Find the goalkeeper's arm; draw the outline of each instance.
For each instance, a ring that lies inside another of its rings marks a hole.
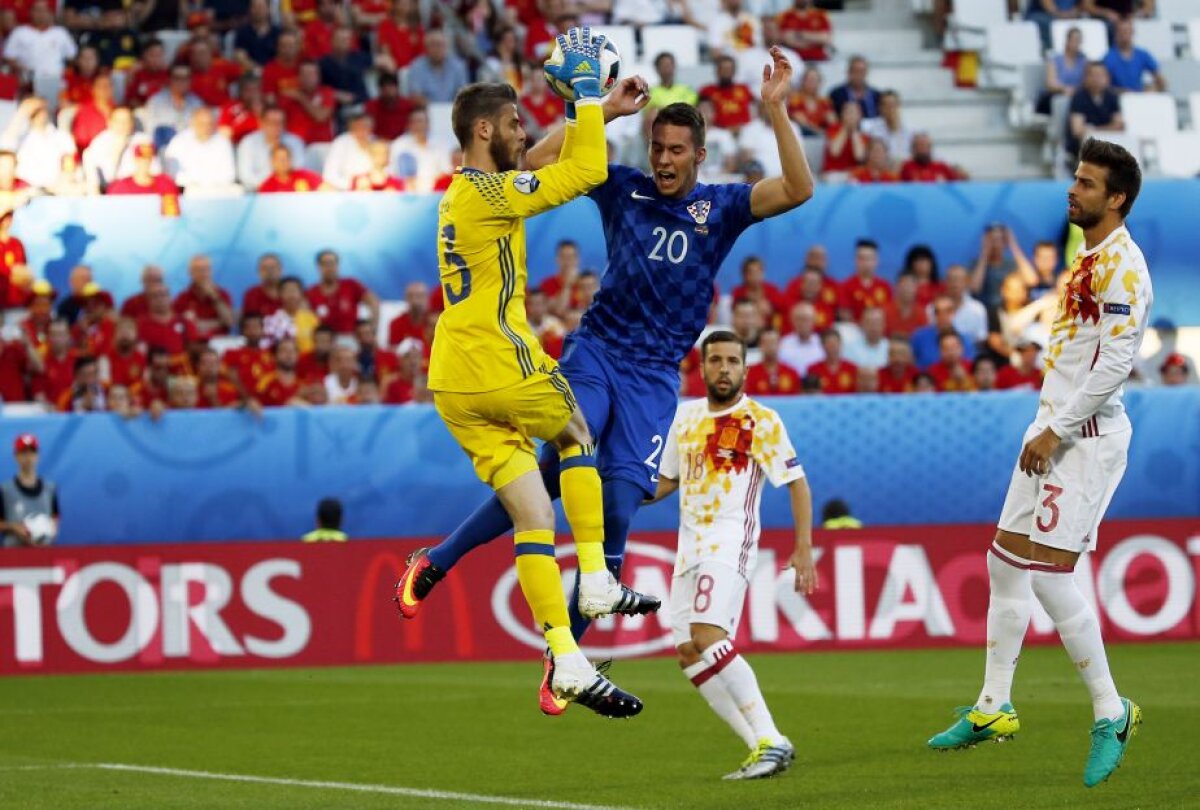
[[[615,90],[606,97],[602,104],[603,117],[606,124],[620,117],[636,114],[644,108],[649,100],[649,87],[641,76],[633,76],[622,80]],[[575,117],[572,105],[568,104],[568,115],[565,123],[556,125],[547,132],[540,141],[526,152],[526,162],[530,169],[539,169],[563,159],[571,145],[569,141],[569,134],[574,124]]]

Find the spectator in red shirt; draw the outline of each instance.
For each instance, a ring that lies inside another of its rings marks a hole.
[[[340,259],[334,251],[327,249],[318,253],[316,259],[320,280],[307,291],[307,296],[314,312],[322,322],[329,325],[339,334],[352,334],[358,321],[360,305],[365,305],[370,313],[370,319],[377,321],[379,316],[379,299],[354,278],[340,278]]]
[[[375,132],[377,136],[390,142],[404,134],[407,129],[409,116],[414,108],[413,102],[400,95],[398,81],[394,73],[385,73],[380,74],[378,82],[378,95],[366,101],[366,112],[375,122]]]
[[[189,262],[190,285],[177,296],[174,302],[174,310],[179,316],[192,322],[199,337],[205,340],[215,335],[229,334],[233,324],[233,314],[232,299],[228,292],[217,285],[213,279],[211,258],[203,254],[196,254]]]
[[[546,81],[535,80],[526,82],[524,90],[519,99],[518,107],[522,122],[529,136],[536,139],[562,119],[564,114],[564,105],[562,99],[550,91]]]
[[[424,341],[424,324],[429,293],[427,284],[420,281],[411,281],[405,288],[404,299],[407,309],[390,322],[388,332],[388,346],[394,349],[407,339],[418,341]]]
[[[89,355],[80,355],[74,361],[72,382],[69,388],[63,391],[54,405],[59,412],[72,413],[102,412],[107,410],[105,386],[100,382],[96,359]]]
[[[826,61],[829,57],[827,48],[832,42],[832,27],[825,11],[813,8],[811,0],[794,0],[792,8],[785,11],[777,17],[777,24],[782,36],[782,44],[795,50],[804,61]]]
[[[44,351],[47,339],[49,325],[53,318],[53,303],[55,296],[55,292],[52,286],[47,281],[40,279],[32,283],[30,291],[31,296],[28,306],[28,315],[21,325],[22,329],[36,349],[40,352]]]
[[[842,342],[840,334],[836,329],[831,328],[822,333],[822,345],[825,351],[825,359],[811,365],[807,374],[816,378],[819,382],[821,392],[825,394],[848,394],[856,391],[858,371],[857,367],[842,358]]]
[[[760,257],[750,256],[743,260],[741,267],[742,284],[733,289],[731,295],[733,300],[747,299],[755,302],[762,309],[770,311],[769,323],[777,329],[782,328],[782,321],[788,310],[787,299],[781,290],[773,284],[765,280],[765,266]]]
[[[416,382],[421,370],[421,352],[415,347],[400,355],[398,372],[383,389],[383,403],[396,405],[408,403],[414,399]]]
[[[258,130],[266,108],[261,79],[257,74],[247,73],[238,81],[238,99],[228,103],[221,109],[218,121],[218,130],[236,145],[247,135]]]
[[[890,183],[899,182],[899,174],[891,169],[886,142],[878,138],[872,138],[868,144],[866,164],[853,168],[848,179],[852,182],[865,184],[878,183]]]
[[[893,299],[884,308],[886,323],[886,330],[889,335],[899,335],[906,338],[918,329],[926,325],[928,321],[927,309],[917,298],[918,287],[915,275],[903,271],[897,279]]]
[[[1041,390],[1043,375],[1037,366],[1037,359],[1042,347],[1035,341],[1026,338],[1019,341],[1011,363],[999,369],[997,373],[996,388],[1003,390]]]
[[[302,139],[306,144],[331,142],[334,137],[334,114],[336,107],[334,92],[321,84],[318,64],[312,60],[300,63],[297,86],[289,90],[281,90],[279,103],[285,112],[288,130]]]
[[[280,33],[277,43],[276,57],[266,64],[262,72],[262,86],[264,95],[268,101],[274,104],[281,104],[288,93],[299,87],[300,50],[299,38],[295,31],[285,29]]]
[[[148,312],[148,294],[151,289],[165,284],[165,277],[162,269],[155,265],[145,265],[141,275],[142,291],[129,297],[122,305],[120,311],[121,316],[136,321]]]
[[[990,356],[979,356],[971,365],[971,372],[975,391],[982,392],[997,390],[997,369],[995,360]]]
[[[968,179],[965,172],[944,162],[934,160],[932,156],[932,140],[928,133],[920,132],[913,136],[912,145],[912,158],[904,163],[901,169],[901,179],[906,182],[944,182]]]
[[[789,285],[789,291],[794,291],[795,298],[790,297],[793,307],[796,303],[807,302],[814,307],[815,328],[816,333],[822,333],[836,321],[837,303],[840,298],[840,288],[834,283],[831,288],[826,282],[830,281],[820,269],[814,266],[807,266],[798,278]]]
[[[759,337],[760,362],[748,368],[745,380],[745,391],[752,396],[799,394],[803,379],[796,370],[779,360],[780,338],[779,331],[771,326],[762,331]]]
[[[936,257],[929,245],[919,244],[910,248],[906,256],[902,273],[911,275],[915,278],[917,285],[917,302],[923,306],[928,306],[939,295],[943,293],[943,286],[940,281],[938,265]]]
[[[868,149],[868,138],[858,129],[862,119],[862,110],[857,102],[849,101],[842,106],[839,122],[827,130],[823,171],[828,172],[849,172],[866,161]]]
[[[129,107],[139,107],[145,104],[148,99],[167,86],[169,79],[169,67],[167,63],[165,49],[160,39],[149,39],[142,47],[140,63],[126,83],[125,102]]]
[[[166,174],[153,174],[152,170],[155,153],[153,145],[145,143],[135,145],[133,152],[133,174],[128,177],[112,181],[106,188],[106,195],[156,194],[163,198],[162,213],[166,216],[179,216],[179,199],[180,189]]]
[[[67,65],[62,74],[63,85],[59,95],[59,103],[62,108],[81,105],[90,102],[94,79],[105,71],[97,48],[91,45],[84,45],[78,52],[73,60]]]
[[[538,288],[547,296],[550,313],[561,319],[567,310],[578,304],[572,300],[575,289],[575,285],[580,273],[580,257],[577,243],[570,239],[562,239],[557,243],[555,252],[556,272],[542,281]]]
[[[757,303],[748,299],[740,299],[734,301],[732,309],[731,324],[731,329],[746,345],[748,349],[756,349],[763,326],[762,310]]]
[[[725,129],[737,129],[751,122],[753,114],[754,93],[745,85],[734,81],[736,70],[736,62],[733,57],[726,55],[718,56],[715,63],[717,81],[700,89],[699,95],[712,101],[715,113],[710,125]]]
[[[243,403],[243,395],[241,390],[223,371],[218,353],[213,348],[205,348],[200,354],[197,366],[197,407],[204,409],[214,409],[236,407]]]
[[[30,378],[41,375],[44,367],[41,354],[26,328],[17,329],[14,338],[0,340],[0,403],[22,402],[30,400]]]
[[[386,349],[380,347],[377,340],[378,330],[377,322],[364,319],[356,323],[355,336],[358,343],[357,359],[360,379],[372,378],[378,381],[381,386],[386,386],[390,380],[398,371],[399,361],[396,355]]]
[[[259,193],[306,192],[318,191],[331,189],[317,173],[301,168],[293,168],[290,149],[281,143],[271,148],[272,173],[258,188]]]
[[[257,382],[256,398],[265,407],[278,407],[288,405],[306,405],[311,404],[301,396],[302,381],[297,374],[298,351],[294,340],[286,337],[276,345],[274,352],[274,369]]]
[[[72,136],[80,153],[87,148],[95,137],[107,127],[109,118],[115,107],[112,79],[108,74],[100,74],[92,81],[92,93],[89,101],[80,105],[72,122],[71,129]]]
[[[93,357],[98,357],[108,352],[112,345],[115,333],[115,314],[112,307],[112,297],[94,282],[89,282],[83,290],[85,301],[84,307],[73,328],[73,342],[84,353]]]
[[[351,0],[349,10],[352,21],[356,29],[363,34],[368,34],[377,30],[382,23],[386,20],[392,3],[388,0]]]
[[[283,276],[282,260],[276,253],[266,253],[259,257],[257,267],[260,283],[246,290],[243,297],[242,310],[244,314],[256,314],[264,317],[272,314],[280,308],[280,283]]]
[[[254,392],[259,381],[273,366],[273,353],[267,346],[268,341],[264,340],[264,320],[261,314],[253,312],[247,312],[242,315],[239,328],[244,345],[227,351],[222,360],[246,391]]]
[[[49,324],[47,350],[42,360],[42,371],[33,381],[34,399],[55,408],[65,392],[69,392],[74,380],[74,365],[79,353],[72,347],[69,323],[65,319],[57,318]]]
[[[147,293],[148,313],[139,320],[138,327],[139,338],[149,350],[160,349],[166,352],[174,364],[186,365],[186,349],[195,337],[195,327],[192,321],[182,318],[172,308],[170,294],[165,285],[154,288]]]
[[[826,131],[839,121],[829,98],[821,93],[822,76],[816,67],[807,67],[804,71],[799,88],[788,99],[788,114],[806,137],[823,137]]]
[[[147,366],[147,356],[138,346],[138,331],[136,322],[130,318],[122,317],[117,323],[113,341],[107,352],[100,355],[101,368],[100,373],[101,378],[106,384],[132,387],[143,377]]]
[[[964,392],[974,390],[975,386],[970,362],[965,360],[962,340],[957,332],[948,331],[939,336],[940,359],[925,370],[933,379],[939,392]]]
[[[220,109],[230,101],[230,87],[242,73],[241,68],[234,62],[214,56],[213,49],[209,42],[203,39],[198,39],[193,41],[189,50],[189,63],[191,70],[191,92],[203,101],[206,105]]]
[[[394,0],[391,6],[391,14],[379,24],[377,31],[378,55],[380,66],[385,70],[392,72],[405,68],[415,59],[424,54],[424,29],[421,24],[419,10],[415,0]]]
[[[857,322],[861,318],[863,310],[869,307],[885,308],[892,301],[892,290],[888,282],[875,276],[879,261],[877,243],[869,239],[859,239],[856,244],[855,257],[855,275],[843,282],[840,314],[843,319]]]
[[[316,18],[306,24],[303,28],[303,54],[306,59],[319,60],[331,52],[334,33],[338,28],[347,28],[351,25],[348,15],[339,0],[318,0]]]
[[[297,367],[297,373],[303,381],[323,381],[324,377],[329,373],[331,356],[336,337],[334,331],[327,325],[322,324],[315,329],[312,336],[313,349],[300,355]]]
[[[369,172],[352,176],[350,183],[350,190],[357,191],[406,191],[406,185],[402,179],[391,174],[390,143],[385,140],[375,140],[368,145],[367,150],[371,163],[371,168]]]
[[[912,360],[912,349],[907,340],[901,337],[894,337],[889,340],[888,355],[888,364],[877,371],[878,382],[876,390],[881,393],[910,393],[915,390],[916,379],[919,372]]]
[[[554,0],[535,0],[519,19],[526,28],[525,41],[525,58],[532,63],[541,64],[549,57],[556,37],[561,32],[558,22],[561,17],[575,18],[568,14],[564,14],[565,3]]]
[[[566,330],[562,321],[550,313],[548,299],[543,291],[535,288],[528,291],[526,297],[526,318],[530,328],[547,354],[556,359],[561,356]]]
[[[13,211],[9,210],[0,215],[0,310],[9,307],[23,306],[29,296],[19,281],[28,274],[27,260],[24,246],[20,239],[10,234],[14,215]]]

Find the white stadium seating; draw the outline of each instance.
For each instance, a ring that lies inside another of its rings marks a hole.
[[[634,29],[630,26],[618,25],[603,25],[591,27],[593,32],[606,36],[617,48],[623,61],[632,64],[639,62]]]
[[[975,51],[982,50],[986,45],[986,30],[993,25],[1008,22],[1008,0],[972,0],[972,2],[957,3],[953,12],[949,18],[944,40],[947,49]]]
[[[1175,36],[1171,23],[1161,19],[1134,19],[1134,42],[1136,46],[1145,49],[1159,61],[1175,59]],[[1200,11],[1200,1],[1196,5]]]
[[[1193,129],[1200,130],[1200,91],[1190,92],[1188,97],[1189,101],[1189,109]]]
[[[1200,131],[1165,133],[1155,140],[1158,173],[1167,177],[1190,178],[1200,176]]]
[[[1039,31],[1036,24],[1030,21],[992,23],[986,29],[986,45],[983,61],[983,77],[989,85],[1015,87],[1022,83],[1024,66],[1037,65],[1040,71],[1044,61]]]
[[[1159,135],[1179,131],[1176,99],[1168,93],[1141,93],[1127,92],[1120,96],[1122,113],[1124,120],[1126,133],[1138,137],[1154,138]]]
[[[1157,0],[1155,5],[1158,19],[1167,21],[1173,24],[1181,24],[1196,16],[1198,5],[1197,0]]]
[[[670,52],[674,55],[677,67],[694,67],[700,65],[700,30],[690,25],[657,25],[643,27],[642,40],[644,52],[642,61],[650,64],[657,54],[664,51]],[[632,59],[634,54],[627,55],[622,51],[623,58]]]
[[[1188,44],[1192,58],[1200,61],[1200,16],[1190,20],[1187,24],[1187,38]]]

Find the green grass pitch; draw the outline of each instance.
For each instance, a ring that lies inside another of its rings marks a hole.
[[[744,755],[740,742],[716,719],[668,658],[617,663],[613,677],[645,699],[647,710],[635,721],[605,721],[576,706],[556,720],[539,715],[534,689],[541,670],[534,654],[525,664],[436,665],[288,670],[9,678],[0,682],[0,808],[466,808],[589,805],[617,808],[920,808],[1199,808],[1200,646],[1196,644],[1114,645],[1109,654],[1122,692],[1140,702],[1147,720],[1112,780],[1089,791],[1080,782],[1092,716],[1086,692],[1058,646],[1025,650],[1015,690],[1024,729],[1015,741],[947,754],[928,751],[924,740],[951,722],[951,708],[974,700],[983,664],[980,650],[749,655],[779,725],[798,746],[797,766],[780,778],[746,784],[719,781]],[[96,762],[270,778],[275,782],[241,782],[185,774],[78,767]],[[420,789],[467,796],[414,795]]]

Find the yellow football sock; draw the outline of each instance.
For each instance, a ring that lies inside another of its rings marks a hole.
[[[558,657],[580,651],[569,627],[555,627],[545,631],[544,635],[553,656]]]
[[[575,445],[562,451],[560,455],[560,483],[562,504],[574,537],[580,573],[586,574],[604,571],[605,567],[603,546],[604,536],[604,526],[602,484],[595,465],[594,449],[590,446]]]
[[[544,632],[552,628],[566,628],[570,626],[560,572],[554,554],[554,532],[550,530],[518,531],[514,534],[517,576],[522,591],[538,625]]]

